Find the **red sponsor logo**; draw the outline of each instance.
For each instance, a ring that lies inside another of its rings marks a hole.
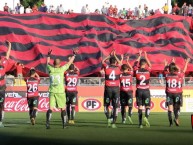
[[[154,102],[151,101],[151,104],[150,109],[153,109],[155,105],[154,106]],[[134,102],[134,106],[137,110],[138,109],[137,102]],[[143,110],[145,110],[144,108]]]
[[[160,103],[160,107],[164,110],[167,110],[166,105],[166,100],[164,100]]]
[[[89,111],[93,111],[98,110],[101,106],[101,102],[99,100],[95,99],[87,99],[83,101],[82,104],[81,104],[84,109]]]

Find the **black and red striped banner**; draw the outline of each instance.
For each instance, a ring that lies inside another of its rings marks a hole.
[[[11,60],[18,61],[24,64],[27,68],[36,67],[42,75],[46,74],[45,66],[47,53],[49,48],[53,49],[52,60],[57,57],[61,59],[64,64],[67,60],[69,55],[72,54],[72,48],[76,47],[80,48],[80,55],[76,58],[75,63],[81,70],[81,76],[86,76],[100,71],[102,58],[115,48],[118,55],[128,53],[131,57],[132,62],[136,59],[139,49],[146,50],[153,65],[153,71],[158,71],[163,70],[164,66],[163,60],[166,59],[170,60],[174,56],[180,67],[184,67],[184,59],[188,57],[193,58],[193,42],[192,40],[193,36],[191,32],[192,30],[192,18],[179,16],[167,15],[156,15],[143,20],[121,20],[101,15],[92,14],[88,15],[79,14],[63,15],[42,13],[38,13],[18,15],[12,15],[4,13],[0,13],[0,53],[4,54],[6,50],[4,41],[8,40],[12,42]],[[189,64],[188,71],[193,71],[193,65]]]

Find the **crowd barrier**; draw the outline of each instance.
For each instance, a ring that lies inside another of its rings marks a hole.
[[[81,77],[78,82],[78,86],[100,86],[104,85],[105,79],[106,78],[100,77]],[[8,86],[25,86],[26,84],[24,80],[25,79],[15,78],[6,78],[7,87]],[[160,86],[160,85],[164,86],[165,84],[165,80],[164,78],[152,77],[151,76],[150,82],[151,86]],[[43,86],[48,86],[50,82],[49,78],[47,77],[42,77],[40,80],[40,85]],[[193,78],[187,77],[184,80],[184,81],[183,85],[186,86],[193,86]],[[133,79],[133,84],[134,86],[136,81],[134,77]],[[160,83],[161,82],[163,83]]]
[[[78,100],[76,108],[77,113],[78,112],[103,112],[104,108],[103,105],[103,101],[104,87],[101,81],[101,84],[97,83],[95,85],[93,84],[85,84],[79,83],[78,90]],[[24,112],[28,111],[28,108],[26,96],[26,86],[7,86],[6,92],[5,107],[5,111],[10,112]],[[150,87],[152,101],[151,104],[151,112],[164,112],[168,109],[165,106],[165,87],[159,84]],[[184,87],[183,98],[184,96],[183,107],[181,108],[181,112],[192,112],[193,110],[193,86],[191,85],[187,85]],[[39,110],[40,112],[44,112],[48,109],[49,105],[49,101],[48,84],[42,84],[39,88],[39,97],[40,95],[39,104]],[[134,107],[133,111],[136,112],[137,110],[136,102],[135,101],[135,96],[134,98]],[[134,91],[134,97],[135,95],[135,87],[133,87]],[[55,111],[60,111],[56,109],[55,109]]]

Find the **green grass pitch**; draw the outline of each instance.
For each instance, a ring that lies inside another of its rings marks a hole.
[[[167,116],[167,113],[151,113],[150,119],[151,127],[149,128],[144,127],[143,129],[139,129],[137,124],[138,122],[137,114],[134,112],[133,117],[134,125],[125,124],[121,124],[121,117],[119,113],[117,124],[118,129],[106,128],[106,121],[104,113],[76,113],[76,125],[70,126],[66,129],[62,129],[60,115],[60,113],[53,113],[51,125],[51,129],[46,131],[45,126],[45,113],[39,113],[37,119],[37,124],[33,126],[29,124],[28,113],[6,113],[6,117],[4,121],[5,128],[0,128],[0,145],[68,145],[72,144],[83,145],[144,145],[193,145],[193,133],[191,125],[190,113],[181,113],[180,119],[181,123],[179,127],[174,126],[169,128]]]

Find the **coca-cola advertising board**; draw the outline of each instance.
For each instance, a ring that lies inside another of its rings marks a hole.
[[[102,86],[82,86],[78,87],[78,96],[77,100],[78,100],[76,108],[76,111],[85,112],[103,112],[103,101],[104,87]],[[5,111],[10,112],[24,112],[28,111],[28,108],[26,94],[26,87],[24,86],[22,87],[7,87],[6,93],[6,97],[4,107],[5,105]],[[151,93],[152,101],[152,106],[151,111],[154,112],[163,112],[167,111],[167,108],[165,108],[165,97],[166,99],[165,92],[165,88],[163,87],[153,87],[150,89]],[[40,86],[39,89],[39,104],[38,108],[40,112],[44,112],[48,110],[49,106],[49,97],[48,86]],[[192,111],[193,105],[192,106],[193,103],[190,103],[190,99],[192,99],[193,97],[193,88],[187,87],[186,88],[185,86],[183,95],[184,99],[184,103],[182,109],[181,107],[182,112],[187,112]],[[137,107],[134,102],[134,106],[133,111],[135,112],[137,111]],[[60,111],[57,109],[55,109],[55,111]],[[135,89],[134,91],[134,97],[135,95]],[[134,101],[135,102],[135,98]]]

